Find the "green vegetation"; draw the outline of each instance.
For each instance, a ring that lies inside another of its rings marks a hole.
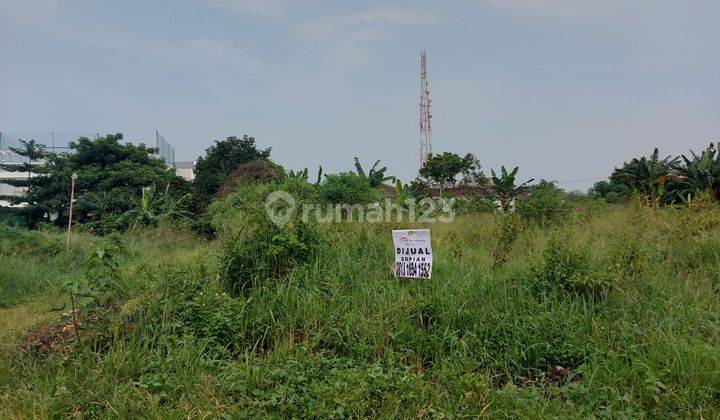
[[[0,240],[0,418],[51,417],[299,417],[695,417],[720,417],[720,270],[720,205],[717,200],[716,148],[685,159],[636,158],[618,170],[587,197],[570,196],[551,182],[516,185],[517,168],[484,178],[476,158],[445,153],[432,157],[423,176],[405,186],[397,179],[394,188],[383,183],[393,179],[376,163],[367,173],[356,158],[354,172],[309,176],[307,169],[287,172],[269,159],[270,150],[257,150],[252,137],[229,138],[209,148],[192,189],[143,146],[119,145],[120,135],[77,142],[74,154],[41,156],[28,198],[30,209],[65,209],[71,172],[78,172],[77,230],[67,250],[62,219],[49,224],[44,213],[33,231],[21,226],[25,209],[2,212]],[[449,194],[465,191],[453,204],[460,214],[453,222],[427,225],[404,221],[357,222],[352,216],[324,224],[272,197],[290,194],[296,203],[343,203],[361,207],[380,201],[389,190],[398,207],[431,195],[430,185]],[[393,277],[391,229],[431,227],[434,255],[433,280],[406,280]],[[285,216],[277,225],[267,212]]]
[[[380,197],[379,190],[371,185],[367,178],[352,172],[345,172],[336,174],[326,174],[324,181],[317,187],[318,194],[323,200],[329,203],[362,204],[367,204],[377,201]]]
[[[266,160],[270,158],[271,149],[259,150],[255,145],[255,138],[246,135],[241,138],[231,136],[224,140],[218,140],[207,150],[205,155],[198,158],[195,167],[195,174],[194,187],[196,195],[200,201],[206,205],[210,198],[222,188],[228,181],[232,173],[242,164],[257,160]]]
[[[588,204],[570,214],[561,226],[523,225],[514,215],[488,214],[464,216],[452,224],[432,226],[436,262],[432,281],[399,280],[392,277],[390,229],[400,225],[348,223],[300,227],[292,222],[280,228],[264,220],[264,214],[237,202],[213,204],[218,220],[227,220],[218,241],[205,242],[179,229],[164,227],[102,238],[80,235],[72,254],[66,254],[61,233],[3,228],[0,240],[2,359],[0,363],[0,417],[104,416],[135,417],[217,416],[468,416],[681,416],[714,417],[720,413],[720,338],[718,304],[720,249],[720,208],[706,199],[684,209]],[[65,313],[71,304],[62,289],[68,278],[79,285],[75,292],[90,300],[78,340]],[[242,187],[224,201],[268,193],[272,187]],[[493,264],[497,250],[503,252],[503,265]],[[109,294],[115,301],[91,302]],[[68,306],[59,312],[47,311],[64,303]],[[51,330],[58,321],[67,332]]]
[[[539,184],[530,189],[531,195],[519,201],[516,206],[516,211],[521,217],[527,221],[547,227],[564,222],[570,216],[571,207],[564,192],[555,186],[554,183],[542,180]]]
[[[376,161],[368,173],[366,174],[358,158],[356,156],[354,159],[355,163],[355,167],[358,175],[367,180],[371,187],[380,187],[384,182],[389,181],[394,181],[396,177],[390,176],[385,176],[386,170],[387,172],[387,167],[383,167],[378,169],[377,167],[381,160]]]
[[[122,133],[94,139],[81,138],[69,145],[73,153],[48,154],[33,141],[24,143],[27,150],[23,154],[34,162],[42,159],[41,163],[34,165],[29,163],[19,166],[31,168],[35,175],[25,180],[15,180],[14,184],[27,188],[27,194],[19,200],[26,203],[32,217],[27,224],[33,227],[42,222],[47,222],[54,218],[59,225],[66,223],[67,219],[59,216],[67,210],[71,186],[70,180],[73,173],[77,174],[76,193],[78,204],[74,210],[79,222],[86,223],[100,233],[108,233],[118,228],[116,221],[119,216],[130,209],[134,198],[138,196],[144,188],[154,185],[179,197],[190,191],[190,185],[167,168],[164,161],[153,157],[154,149],[143,146],[135,146],[129,143],[121,144]]]
[[[641,197],[654,208],[664,205],[673,204],[686,204],[702,193],[708,192],[713,200],[720,200],[720,154],[716,146],[712,143],[699,155],[691,151],[690,156],[670,157],[660,159],[659,149],[655,149],[649,157],[643,157],[635,158],[614,170],[608,181],[598,181],[589,192],[591,196],[602,198],[611,203],[626,202],[633,196]]]
[[[457,154],[449,152],[444,152],[443,154],[431,155],[420,170],[420,176],[428,183],[439,188],[441,195],[444,188],[448,186],[453,187],[460,185],[466,185],[484,181],[484,176],[481,170],[481,166],[478,160],[474,155],[469,153],[462,157]]]
[[[519,168],[515,167],[512,171],[508,172],[504,166],[502,166],[499,176],[491,169],[492,180],[491,193],[494,198],[498,200],[502,212],[509,212],[513,204],[520,195],[528,189],[527,185],[534,180],[531,179],[518,186],[515,183],[516,178]]]

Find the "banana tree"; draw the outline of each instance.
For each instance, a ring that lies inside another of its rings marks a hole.
[[[302,171],[300,170],[296,171],[290,170],[288,174],[288,177],[293,179],[297,179],[303,181],[307,181],[308,179],[308,169],[306,166]]]
[[[296,171],[291,170],[288,174],[288,178],[298,179],[307,182],[309,178],[308,169],[306,166],[301,172],[300,170]],[[322,175],[322,166],[319,166],[315,184],[316,186],[320,184]]]
[[[121,223],[127,223],[132,226],[156,226],[161,220],[180,219],[188,219],[192,213],[185,210],[186,202],[190,197],[189,193],[177,199],[173,197],[169,194],[169,188],[166,189],[164,194],[157,194],[155,185],[143,188],[140,199],[133,199],[134,207],[122,214],[118,220]]]
[[[667,185],[672,194],[672,200],[678,198],[684,202],[699,191],[708,191],[713,199],[718,199],[720,192],[720,154],[712,142],[699,156],[691,151],[692,158],[682,155],[682,163],[673,165],[678,177]]]
[[[372,187],[379,187],[383,182],[388,181],[394,181],[396,178],[393,176],[385,176],[385,172],[387,171],[387,167],[377,168],[381,160],[376,161],[368,173],[366,174],[361,165],[359,160],[356,156],[354,159],[355,163],[355,167],[358,175],[365,179],[367,179]]]
[[[517,166],[511,171],[509,173],[503,165],[500,172],[500,176],[497,175],[494,170],[491,170],[491,175],[492,184],[489,188],[490,193],[500,204],[500,208],[504,213],[509,211],[514,200],[521,194],[528,190],[528,184],[532,182],[533,178],[517,186],[515,184],[516,177],[519,169]]]
[[[679,158],[674,158],[670,156],[660,160],[659,151],[656,147],[653,152],[649,157],[635,158],[621,168],[615,170],[611,176],[611,180],[625,184],[634,191],[645,196],[653,209],[657,209],[661,198],[665,192],[666,183],[675,179],[675,172],[673,168],[677,165]]]

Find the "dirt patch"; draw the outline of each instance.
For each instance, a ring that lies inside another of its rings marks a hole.
[[[95,313],[84,319],[78,319],[80,327],[80,331],[76,331],[76,326],[70,314],[64,314],[62,321],[48,325],[42,325],[36,328],[30,330],[24,334],[19,346],[23,351],[33,351],[45,354],[67,354],[74,346],[77,342],[79,337],[81,341],[89,337],[95,336],[95,332],[94,327],[99,323],[100,319]]]
[[[76,340],[75,325],[71,322],[42,326],[29,331],[25,334],[21,341],[20,348],[25,351],[35,351],[40,353],[49,354],[53,353],[60,354],[67,354],[72,348]]]

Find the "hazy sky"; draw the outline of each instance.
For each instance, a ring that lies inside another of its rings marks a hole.
[[[656,145],[667,155],[703,148],[720,137],[720,0],[456,0],[438,1],[252,0],[120,1],[0,0],[0,131],[123,132],[128,140],[151,142],[156,128],[176,147],[178,160],[193,160],[216,139],[245,133],[256,137],[261,146],[273,146],[273,158],[291,170],[321,164],[329,171],[350,170],[355,155],[368,165],[378,158],[406,181],[416,176],[418,156],[419,51],[427,48],[433,115],[433,150],[476,154],[487,171],[500,165],[520,165],[520,176],[558,180],[566,189],[584,189],[633,156],[649,154]]]

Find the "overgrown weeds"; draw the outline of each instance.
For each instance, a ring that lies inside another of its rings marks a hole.
[[[112,243],[80,235],[75,253],[48,253],[36,258],[32,239],[63,243],[61,234],[44,232],[4,237],[3,260],[32,267],[22,281],[35,282],[33,288],[12,295],[14,304],[44,299],[48,303],[35,311],[46,315],[26,325],[18,318],[23,311],[0,310],[0,327],[19,324],[36,333],[35,345],[21,348],[22,334],[1,335],[8,348],[0,362],[0,417],[63,417],[81,414],[92,417],[243,417],[427,417],[431,416],[570,417],[715,417],[720,411],[720,357],[720,323],[717,267],[720,262],[720,229],[709,222],[720,215],[717,205],[699,209],[663,209],[653,212],[630,206],[599,206],[579,209],[560,224],[542,227],[525,221],[517,214],[464,216],[451,225],[431,226],[435,256],[432,280],[398,280],[387,270],[393,258],[390,232],[397,225],[349,223],[314,226],[308,238],[291,219],[281,228],[245,211],[242,203],[227,201],[218,228],[221,238],[214,243],[160,228],[115,238],[122,248],[112,251]],[[105,293],[112,293],[112,322],[87,325],[88,337],[76,346],[71,319],[60,325],[57,314],[47,322],[47,309],[57,303],[59,284],[72,273],[99,297],[103,288],[92,277],[96,267],[108,281]],[[107,264],[97,253],[98,249],[110,249]],[[60,269],[62,261],[70,261],[72,269]],[[229,278],[240,286],[234,294]]]

